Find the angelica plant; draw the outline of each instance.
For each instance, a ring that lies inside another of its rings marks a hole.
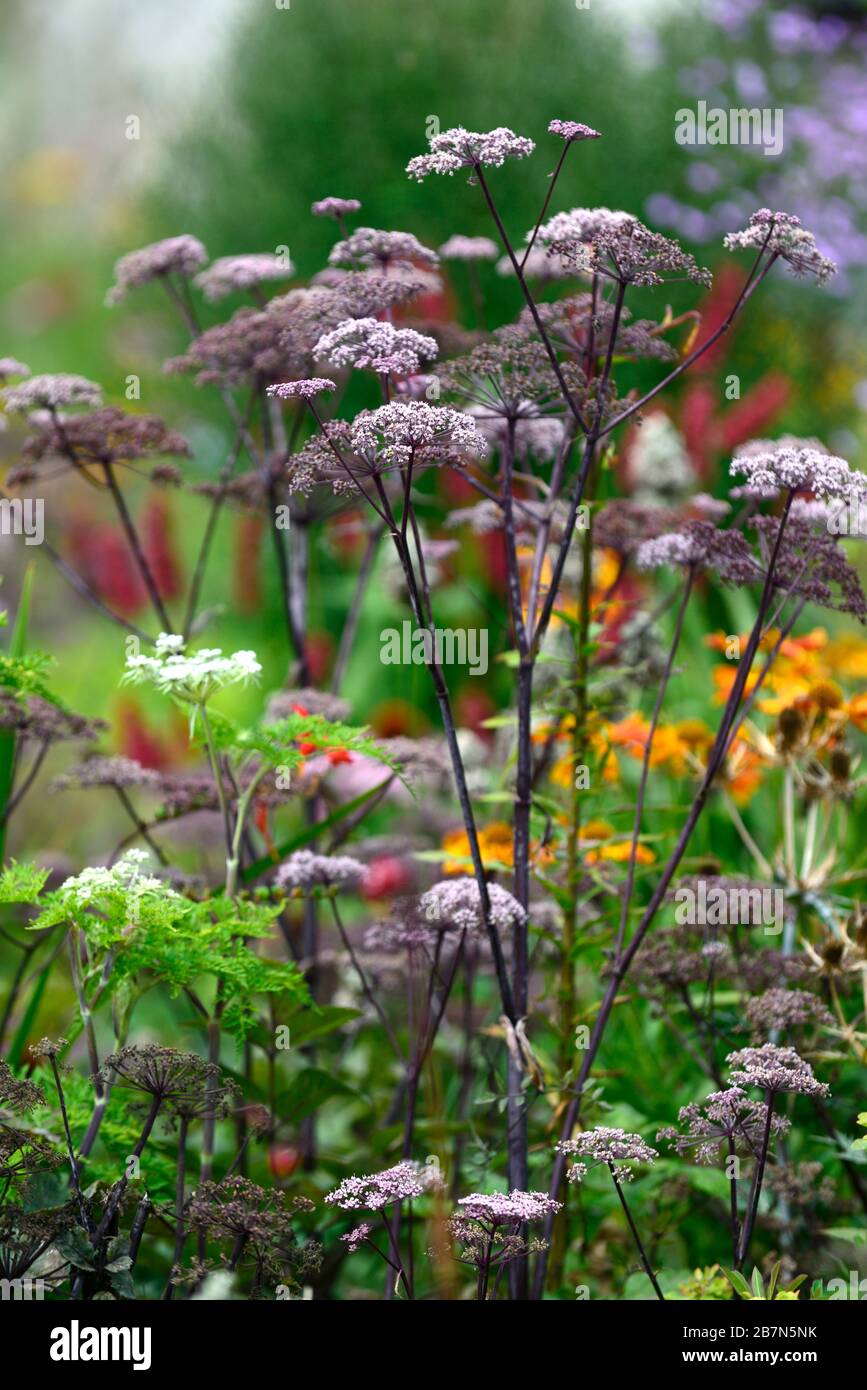
[[[838,1109],[864,1056],[865,941],[846,815],[863,791],[858,740],[867,729],[861,647],[800,620],[865,623],[867,600],[836,523],[866,499],[867,476],[815,439],[733,439],[719,475],[697,484],[688,450],[657,400],[709,357],[780,269],[825,286],[835,268],[793,214],[761,209],[720,248],[750,261],[729,303],[706,304],[712,274],[685,248],[626,209],[556,205],[586,146],[606,136],[580,120],[554,118],[538,141],[511,128],[438,130],[405,170],[414,184],[450,175],[459,229],[486,217],[490,236],[453,232],[436,252],[409,230],[356,224],[360,199],[323,195],[311,210],[336,228],[328,263],[303,284],[283,248],[210,257],[196,235],[169,236],[120,258],[108,302],[123,315],[164,296],[186,337],[166,368],[223,402],[225,455],[206,478],[189,442],[161,419],[106,404],[104,388],[74,373],[33,374],[14,358],[1,359],[4,404],[23,435],[10,487],[59,473],[66,488],[105,488],[156,627],[145,631],[48,542],[46,558],[127,641],[122,688],[147,689],[187,717],[183,766],[103,744],[53,777],[62,805],[120,803],[125,821],[96,862],[52,870],[32,851],[5,862],[0,878],[4,934],[19,954],[0,1032],[10,1051],[0,1073],[0,1261],[21,1272],[51,1259],[53,1285],[74,1298],[200,1298],[216,1287],[260,1299],[311,1280],[319,1298],[385,1286],[384,1298],[560,1298],[605,1222],[639,1259],[642,1296],[676,1287],[719,1298],[718,1267],[741,1297],[791,1297],[799,1281],[746,1284],[742,1269],[818,1228],[803,1188],[822,1206],[826,1188],[802,1161],[805,1125],[819,1123],[851,1205],[867,1211],[867,1196]],[[220,520],[234,508],[268,539],[280,614],[272,638],[286,678],[241,720],[226,713],[231,695],[264,679],[266,652],[211,646],[209,597]],[[0,665],[0,801],[6,830],[54,745],[106,732],[57,702],[44,660],[26,651],[22,613]],[[164,594],[126,492],[133,467],[148,486],[186,485],[202,514],[188,584]],[[425,639],[422,710],[407,712],[355,657],[384,606],[402,611]],[[492,691],[469,700],[438,636],[479,587],[467,554],[491,570]],[[545,148],[555,167],[539,184],[534,225],[516,229],[497,180],[505,163],[529,181]],[[453,265],[472,298],[471,328],[421,316]],[[708,882],[724,904],[784,893],[774,920],[708,913]],[[695,1195],[715,1248],[695,1256],[680,1233],[684,1189]],[[509,275],[521,312],[495,327],[483,287],[489,274]],[[322,591],[341,628],[329,671],[315,642]],[[48,999],[64,1038],[24,1047]],[[383,701],[371,728],[356,721],[361,676]],[[711,650],[722,656],[705,683],[682,679]],[[725,1168],[719,1185],[702,1187],[692,1162]],[[164,1045],[166,1020],[190,1039],[188,1052]],[[647,1125],[671,1146],[665,1160],[636,1131]],[[681,895],[702,902],[700,921],[676,916]],[[680,1280],[661,1277],[678,1241]],[[321,582],[352,562],[355,583]],[[710,611],[737,630],[704,633]],[[616,1258],[601,1277],[617,1297]],[[627,1201],[634,1166],[649,1173]],[[607,1199],[589,1173],[608,1169]]]

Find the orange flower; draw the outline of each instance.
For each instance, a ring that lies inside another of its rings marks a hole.
[[[845,635],[829,643],[825,652],[825,658],[829,667],[835,675],[844,679],[855,680],[867,679],[867,642],[854,635]]]
[[[579,828],[579,840],[608,840],[615,834],[613,827],[606,821],[598,819],[589,821]]]
[[[783,639],[761,688],[764,693],[756,705],[765,713],[776,714],[808,693],[811,682],[826,678],[829,670],[819,654],[827,644],[827,634],[824,629],[818,628],[800,637]],[[714,668],[713,675],[717,703],[724,703],[730,693],[736,677],[737,661],[727,661],[726,665]],[[729,654],[732,635],[714,633],[705,638],[706,645],[715,650]],[[780,637],[779,629],[771,629],[763,638],[759,646],[759,653],[766,654],[774,649]],[[752,693],[764,663],[757,657],[746,683],[746,694]],[[749,634],[741,634],[736,638],[740,651],[744,651],[749,639]]]
[[[535,867],[549,867],[556,862],[557,855],[555,845],[549,841],[545,843],[538,841],[532,841],[530,847],[530,858]]]
[[[766,763],[744,738],[736,737],[732,744],[721,776],[737,805],[744,805],[753,797],[761,782],[761,774]]]
[[[486,869],[499,869],[511,867],[513,863],[513,851],[512,830],[508,824],[500,822],[478,829],[479,846],[483,865]],[[456,858],[446,858],[443,867],[445,873],[462,875],[468,872],[471,857],[469,839],[465,830],[460,828],[446,833],[442,838],[441,847],[447,854]]]
[[[649,766],[654,767],[666,766],[675,775],[683,775],[687,765],[691,742],[680,735],[677,725],[657,725],[653,739]],[[634,711],[617,723],[607,726],[607,737],[614,746],[622,747],[630,756],[638,760],[643,759],[650,731],[650,723]]]
[[[584,857],[585,863],[589,865],[594,865],[604,861],[619,863],[628,863],[631,855],[631,841],[626,840],[603,845],[597,849],[590,850]],[[637,844],[635,859],[636,864],[650,864],[655,862],[655,856],[651,850],[642,844]]]
[[[867,693],[854,697],[849,703],[847,707],[848,716],[852,723],[863,732],[867,732]]]
[[[737,672],[736,665],[714,666],[712,677],[715,689],[715,703],[724,704],[728,699],[735,681]],[[746,694],[750,693],[755,686],[757,679],[757,673],[754,669],[746,681]]]
[[[616,747],[621,747],[633,757],[640,759],[643,755],[650,727],[649,722],[636,712],[632,712],[616,723],[608,725],[605,731],[608,741]]]
[[[714,737],[713,733],[706,723],[699,719],[687,719],[676,724],[675,728],[682,743],[692,750],[698,752],[704,751],[713,743]]]

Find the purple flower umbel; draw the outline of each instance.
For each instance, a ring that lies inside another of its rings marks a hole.
[[[300,398],[306,401],[319,394],[336,390],[336,383],[331,379],[315,377],[279,383],[266,388],[266,395],[280,399]]]
[[[559,136],[569,143],[578,140],[595,139],[600,138],[601,133],[593,128],[581,122],[556,118],[550,121],[547,132]]]
[[[484,133],[470,131],[463,127],[455,127],[429,137],[429,154],[413,157],[406,168],[406,173],[421,182],[430,173],[450,175],[464,167],[501,167],[507,157],[524,158],[531,154],[535,147],[533,140],[517,135],[508,127],[499,127]]]
[[[330,196],[312,203],[311,211],[314,216],[328,216],[338,219],[360,210],[362,205],[359,200],[351,198],[349,199]]]
[[[578,1135],[575,1139],[560,1141],[556,1147],[560,1153],[583,1160],[569,1168],[568,1177],[570,1181],[581,1181],[592,1168],[603,1164],[609,1167],[618,1182],[632,1179],[634,1172],[627,1166],[629,1162],[653,1163],[659,1154],[638,1135],[619,1128],[599,1126]]]
[[[727,1059],[732,1068],[729,1080],[734,1087],[755,1086],[774,1096],[780,1093],[789,1093],[821,1098],[827,1097],[830,1093],[828,1085],[820,1082],[815,1078],[811,1065],[792,1048],[766,1043],[760,1047],[748,1047],[728,1054]]]
[[[192,276],[207,261],[207,251],[201,242],[193,236],[186,234],[162,240],[131,252],[120,259],[115,266],[116,283],[108,293],[106,303],[112,306],[125,298],[129,289],[139,287],[172,273],[187,277]]]
[[[396,1202],[415,1199],[440,1184],[441,1180],[433,1167],[423,1167],[407,1159],[386,1170],[362,1177],[351,1176],[346,1178],[334,1189],[325,1195],[325,1201],[344,1210],[362,1210],[377,1211]]]
[[[818,284],[822,285],[838,271],[836,264],[819,253],[813,234],[800,225],[800,221],[796,216],[763,208],[752,215],[746,229],[726,236],[723,243],[727,249],[747,248],[757,250],[764,247],[767,253],[786,261],[796,276],[814,275]]]

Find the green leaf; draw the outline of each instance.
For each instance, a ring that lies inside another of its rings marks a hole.
[[[327,1100],[337,1095],[351,1096],[355,1094],[351,1088],[329,1073],[316,1068],[308,1068],[298,1074],[289,1089],[278,1096],[280,1117],[289,1123],[297,1123],[317,1109]]]
[[[848,1242],[857,1246],[863,1246],[867,1245],[867,1230],[857,1228],[836,1227],[832,1228],[826,1228],[822,1233],[834,1239]]]
[[[361,1016],[360,1011],[354,1009],[334,1006],[324,1006],[317,1009],[289,1014],[286,1021],[290,1029],[291,1044],[293,1049],[297,1046],[304,1046],[314,1040],[319,1039],[339,1029],[349,1022]]]
[[[0,735],[0,861],[4,858],[6,829],[5,811],[11,794],[15,760],[16,734],[12,731],[3,731]],[[20,658],[24,654],[34,571],[34,565],[28,564],[25,570],[17,614],[9,645],[9,657],[14,660]]]
[[[729,1270],[721,1271],[739,1296],[748,1300],[752,1300],[752,1294],[749,1286],[745,1278],[739,1271]]]
[[[129,1269],[125,1268],[115,1271],[112,1266],[110,1282],[113,1292],[123,1299],[134,1299],[136,1295],[134,1284]]]
[[[91,1271],[95,1269],[94,1258],[95,1254],[94,1249],[83,1230],[79,1227],[73,1227],[62,1235],[56,1242],[56,1247],[68,1262],[78,1268]]]
[[[129,1253],[129,1243],[126,1237],[120,1235],[113,1238],[108,1245],[105,1256],[106,1268],[110,1270],[130,1268],[132,1263]]]
[[[33,1036],[33,1027],[48,981],[52,968],[50,962],[41,972],[32,991],[18,1028],[12,1041],[7,1059],[11,1068],[15,1070],[20,1066],[27,1041]]]
[[[20,864],[13,860],[0,874],[0,904],[23,903],[31,904],[36,902],[49,876],[49,871],[30,864]]]
[[[767,1298],[770,1301],[774,1301],[776,1289],[781,1270],[781,1261],[778,1260],[773,1266],[770,1274]]]

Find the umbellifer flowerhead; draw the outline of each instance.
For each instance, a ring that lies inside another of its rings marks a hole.
[[[569,143],[578,140],[593,139],[600,138],[600,132],[583,123],[570,120],[563,120],[556,118],[549,122],[548,132],[561,137]]]
[[[771,1095],[790,1093],[821,1098],[827,1097],[830,1093],[828,1085],[817,1080],[809,1063],[801,1057],[795,1049],[766,1042],[762,1047],[748,1047],[728,1054],[727,1059],[732,1068],[729,1079],[733,1086],[756,1086]]]
[[[696,520],[685,522],[680,530],[655,537],[642,543],[636,553],[636,565],[641,571],[667,566],[715,570],[722,580],[731,583],[751,583],[762,577],[762,572],[747,542],[739,532],[718,530],[712,522]]]
[[[131,288],[136,288],[173,273],[187,277],[192,276],[207,260],[207,251],[198,238],[185,234],[162,240],[131,252],[120,259],[115,266],[116,284],[109,290],[105,302],[110,305],[120,302]]]
[[[30,375],[30,371],[29,367],[17,360],[11,357],[0,358],[0,381],[4,381],[11,376],[16,376],[25,377]]]
[[[487,237],[482,236],[476,237],[455,234],[446,241],[439,249],[439,256],[446,260],[461,260],[470,262],[481,260],[495,261],[499,253],[498,247],[494,241]]]
[[[348,1253],[355,1253],[358,1249],[368,1238],[373,1228],[370,1223],[364,1222],[355,1227],[349,1232],[342,1235],[340,1239],[347,1247]]]
[[[581,1181],[592,1168],[604,1164],[609,1167],[616,1181],[632,1180],[634,1174],[628,1164],[632,1162],[653,1163],[658,1156],[658,1152],[649,1146],[639,1135],[616,1128],[600,1126],[583,1133],[573,1139],[561,1141],[556,1147],[559,1152],[565,1155],[577,1157],[580,1161],[569,1168],[568,1177],[570,1181]]]
[[[288,280],[296,271],[292,262],[273,253],[255,253],[218,258],[196,276],[194,282],[209,302],[216,302],[237,291],[248,290],[268,281]]]
[[[734,1086],[724,1091],[711,1093],[702,1104],[692,1103],[680,1109],[678,1116],[683,1132],[670,1125],[657,1133],[657,1141],[667,1141],[681,1157],[693,1153],[697,1162],[707,1164],[716,1161],[723,1150],[730,1151],[732,1145],[752,1156],[759,1150],[768,1118],[766,1102],[751,1101],[742,1090]],[[780,1115],[772,1115],[770,1135],[779,1137],[790,1129],[790,1120]]]
[[[191,704],[204,704],[217,689],[258,677],[262,668],[254,652],[243,649],[225,657],[220,649],[203,649],[187,653],[183,636],[163,633],[156,640],[156,654],[152,656],[141,654],[128,656],[124,683],[138,684],[149,681],[163,692]]]
[[[858,499],[867,494],[867,476],[851,468],[843,458],[831,455],[814,446],[781,443],[764,449],[747,445],[736,453],[730,465],[731,476],[742,475],[746,480],[743,491],[765,498],[773,498],[781,492],[809,492],[821,498],[841,500]]]
[[[330,196],[312,203],[311,211],[314,216],[329,216],[337,219],[353,213],[359,211],[362,205],[358,199],[348,199]]]
[[[752,215],[746,229],[726,236],[723,243],[727,249],[765,249],[766,253],[787,262],[796,276],[812,274],[820,286],[838,271],[836,264],[819,253],[813,234],[800,225],[800,221],[796,216],[763,208]]]
[[[324,1197],[326,1202],[346,1210],[365,1210],[378,1211],[395,1202],[414,1199],[440,1185],[442,1181],[436,1168],[432,1166],[423,1167],[414,1161],[405,1160],[386,1170],[362,1177],[349,1176]]]
[[[280,399],[300,398],[307,401],[316,395],[336,389],[336,384],[333,380],[326,378],[314,377],[279,383],[266,388],[266,395]]]
[[[508,1193],[498,1193],[486,1194],[474,1193],[458,1200],[458,1206],[463,1217],[495,1226],[504,1225],[515,1225],[542,1220],[545,1216],[561,1209],[562,1203],[552,1199],[542,1192],[514,1190]]]
[[[460,168],[501,167],[507,157],[524,158],[530,155],[535,147],[533,140],[517,135],[508,127],[499,127],[484,133],[470,131],[462,127],[455,127],[429,137],[429,154],[413,157],[405,170],[410,176],[420,181],[432,173],[451,175]]]
[[[397,328],[390,323],[371,317],[357,319],[348,319],[320,338],[313,350],[314,356],[338,367],[368,368],[378,373],[404,376],[418,373],[423,360],[434,360],[439,350],[435,339],[411,329]]]
[[[411,268],[419,265],[434,268],[438,265],[438,257],[411,233],[365,227],[359,227],[346,240],[338,242],[329,254],[329,264],[356,270],[360,267],[374,267],[382,270]]]
[[[419,904],[421,915],[429,921],[450,924],[456,929],[477,932],[484,930],[484,918],[478,884],[474,878],[460,877],[439,882],[422,895]],[[523,922],[527,915],[524,909],[508,891],[498,884],[489,884],[487,888],[492,926],[500,930],[507,930]]]
[[[105,1084],[124,1087],[147,1094],[160,1101],[166,1109],[188,1118],[206,1115],[225,1115],[238,1094],[238,1089],[233,1082],[224,1080],[219,1065],[205,1061],[196,1054],[151,1044],[128,1046],[106,1057],[97,1077]]]
[[[275,876],[275,885],[279,888],[288,891],[299,889],[308,891],[315,888],[340,886],[347,887],[356,886],[364,876],[365,868],[360,861],[349,856],[329,856],[302,849],[294,853],[278,869]]]
[[[102,401],[102,387],[76,374],[60,373],[33,376],[16,386],[6,387],[1,391],[7,411],[24,413],[38,409],[53,410],[75,406],[98,407]]]

